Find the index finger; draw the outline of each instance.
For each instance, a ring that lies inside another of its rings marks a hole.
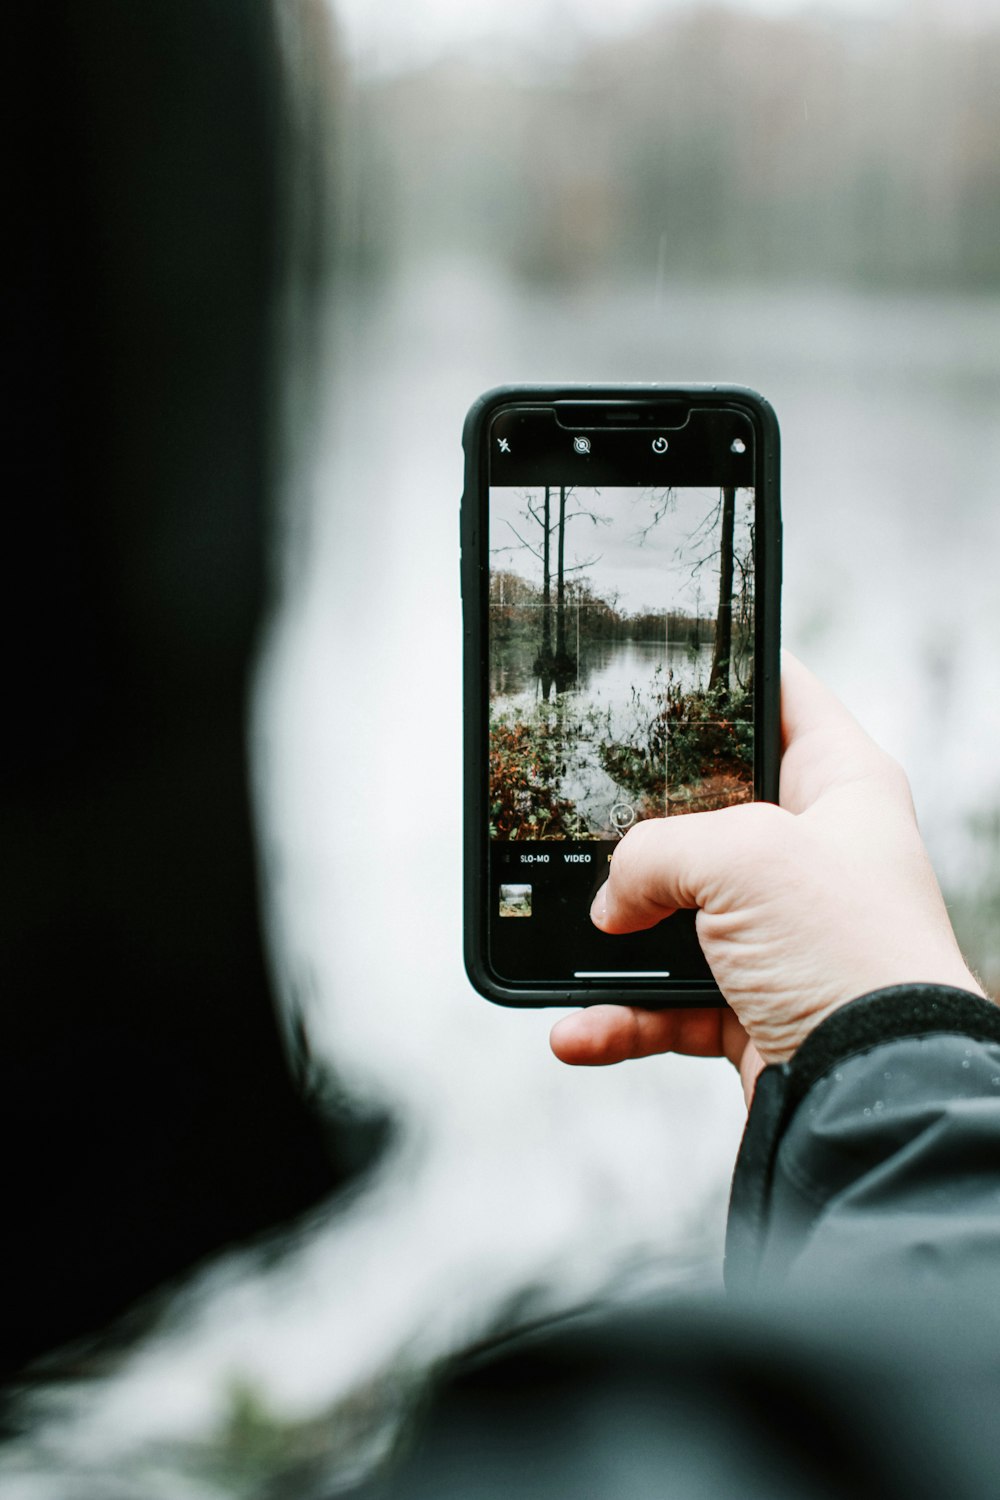
[[[604,1004],[589,1007],[562,1018],[553,1027],[550,1038],[551,1049],[561,1061],[578,1066],[602,1066],[670,1051],[693,1056],[714,1057],[725,1056],[738,1067],[746,1042],[745,1032],[733,1012],[726,1007],[677,1010],[650,1011],[628,1006]]]

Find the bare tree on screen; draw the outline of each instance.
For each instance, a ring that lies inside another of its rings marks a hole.
[[[566,533],[569,522],[582,518],[596,526],[608,524],[610,518],[576,504],[574,509],[568,507],[575,498],[572,487],[560,486],[557,507],[554,501],[553,486],[544,486],[540,497],[528,496],[523,514],[526,536],[511,521],[507,523],[521,549],[525,549],[542,564],[541,641],[534,668],[542,684],[543,696],[548,699],[554,686],[557,692],[563,690],[575,676],[577,663],[566,647],[566,580],[569,575],[589,569],[600,560],[600,554],[566,565]],[[556,612],[555,649],[552,640],[552,547],[554,538],[556,555]],[[511,552],[517,548],[500,548],[497,552]],[[540,533],[536,536],[529,530],[535,525]]]
[[[713,658],[709,682],[709,690],[721,687],[728,691],[730,684],[730,669],[732,653],[732,613],[734,566],[735,488],[725,486],[722,490],[720,545],[719,555],[720,563],[719,594]]]
[[[752,659],[748,668],[746,660],[748,634],[752,636],[753,602],[753,524],[751,520],[744,539],[741,522],[738,541],[736,488],[720,487],[700,522],[677,546],[674,557],[683,564],[693,581],[700,578],[704,570],[718,565],[719,577],[716,611],[710,625],[713,648],[708,690],[727,695],[735,686],[744,690],[752,685]],[[675,509],[676,490],[668,489],[651,493],[652,512],[649,521],[636,532],[636,541],[641,547],[654,529]],[[694,640],[701,639],[700,597],[702,589],[699,582]]]

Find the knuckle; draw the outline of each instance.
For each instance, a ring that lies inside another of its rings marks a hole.
[[[619,842],[614,851],[610,864],[610,874],[619,880],[632,876],[648,857],[654,840],[658,833],[655,825],[660,820],[645,820],[633,826]]]
[[[912,811],[913,805],[912,790],[909,777],[902,764],[889,753],[879,749],[879,774],[887,790],[899,800],[902,804]]]
[[[738,833],[744,845],[752,849],[764,842],[778,843],[784,841],[789,834],[793,821],[791,815],[784,809],[773,803],[762,801],[743,803],[726,811],[725,816],[730,817],[734,833]]]
[[[758,872],[764,863],[773,868],[794,861],[798,829],[797,821],[793,814],[775,804],[767,802],[747,803],[738,810],[741,815],[739,822],[741,837],[733,840],[733,862],[740,867]]]

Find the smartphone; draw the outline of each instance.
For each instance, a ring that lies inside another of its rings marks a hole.
[[[640,820],[708,811],[751,799],[776,800],[780,751],[779,688],[781,541],[778,426],[770,405],[755,392],[732,386],[525,386],[493,389],[474,403],[464,424],[465,480],[461,519],[464,652],[465,962],[471,983],[487,999],[512,1006],[581,1005],[611,1001],[654,1008],[724,1004],[698,943],[693,912],[680,911],[642,934],[605,935],[589,921],[589,908],[619,841]]]

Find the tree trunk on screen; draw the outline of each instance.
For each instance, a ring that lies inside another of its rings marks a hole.
[[[543,589],[541,659],[546,660],[551,657],[552,648],[551,641],[551,583],[550,560],[550,488],[545,486],[543,540]]]
[[[721,687],[728,691],[730,680],[730,668],[732,649],[732,605],[734,562],[735,488],[725,486],[722,491],[722,519],[720,543],[720,580],[714,651],[709,684],[710,689]]]
[[[561,663],[566,654],[565,633],[565,591],[564,568],[566,511],[566,487],[560,487],[557,556],[557,594],[556,617],[556,657]]]

